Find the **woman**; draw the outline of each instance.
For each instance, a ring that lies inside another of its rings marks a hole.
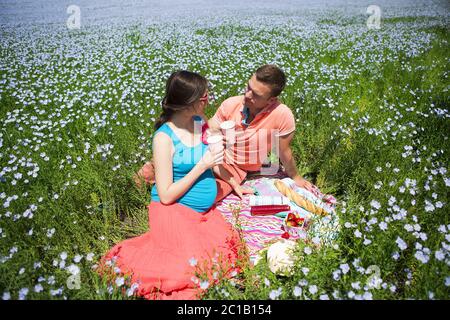
[[[193,130],[198,123],[195,119],[205,119],[204,111],[208,103],[208,84],[206,79],[198,74],[187,71],[177,71],[170,76],[166,85],[166,94],[162,104],[163,112],[156,124],[156,130],[153,140],[153,155],[156,183],[151,190],[152,200],[149,206],[149,217],[150,231],[141,236],[124,241],[115,246],[103,257],[102,262],[113,261],[115,267],[119,267],[121,274],[132,274],[132,282],[139,282],[137,294],[149,299],[195,299],[199,290],[194,277],[196,264],[201,265],[204,261],[207,269],[211,270],[216,261],[230,272],[234,269],[233,265],[237,261],[240,244],[238,235],[224,219],[218,210],[213,207],[217,192],[217,187],[212,168],[223,160],[223,150],[211,152],[202,141],[201,130]]]

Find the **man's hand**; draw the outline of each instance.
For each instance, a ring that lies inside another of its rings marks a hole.
[[[301,177],[297,175],[293,180],[295,181],[296,185],[305,189],[312,192],[314,189],[314,185],[308,181]]]

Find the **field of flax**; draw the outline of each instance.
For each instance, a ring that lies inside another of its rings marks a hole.
[[[287,73],[288,84],[280,99],[293,110],[297,123],[293,147],[300,174],[340,201],[337,211],[342,229],[334,245],[315,249],[299,242],[295,272],[290,278],[273,275],[264,261],[232,279],[213,286],[202,285],[206,298],[221,299],[448,299],[450,282],[449,159],[450,146],[449,81],[450,60],[449,9],[445,1],[431,5],[425,1],[378,1],[382,13],[380,29],[368,29],[365,2],[334,1],[310,7],[303,1],[288,1],[275,5],[263,1],[252,7],[231,0],[227,5],[213,2],[200,10],[186,1],[174,1],[173,6],[150,7],[121,10],[110,10],[80,4],[82,21],[79,29],[68,29],[66,7],[49,1],[34,17],[32,8],[21,9],[19,1],[4,5],[0,33],[0,294],[3,299],[131,299],[136,288],[120,277],[111,285],[100,279],[93,270],[102,254],[119,241],[148,231],[147,205],[150,201],[150,193],[134,187],[132,176],[151,156],[151,140],[154,122],[160,112],[165,81],[174,70],[183,69],[199,72],[211,82],[215,98],[206,113],[210,117],[225,98],[242,93],[251,74],[262,64],[275,63]]]

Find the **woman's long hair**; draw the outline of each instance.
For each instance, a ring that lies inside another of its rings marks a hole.
[[[183,70],[181,71],[177,71],[171,74],[166,84],[166,90],[165,95],[162,101],[162,112],[159,119],[155,123],[155,130],[159,129],[165,122],[169,121],[174,113],[194,107],[194,104],[204,95],[208,88],[208,82],[206,78],[196,73]]]

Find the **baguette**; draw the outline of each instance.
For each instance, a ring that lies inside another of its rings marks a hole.
[[[321,207],[316,205],[293,190],[282,181],[278,179],[274,181],[274,184],[280,193],[281,193],[299,206],[307,210],[308,211],[321,216],[325,216],[329,214]]]

